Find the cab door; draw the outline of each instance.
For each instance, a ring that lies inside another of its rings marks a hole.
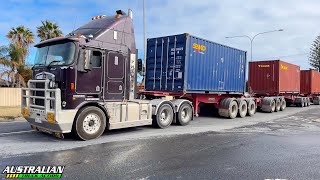
[[[90,62],[90,70],[84,71],[77,71],[75,88],[77,93],[79,94],[92,95],[97,98],[101,98],[100,97],[102,90],[103,85],[102,81],[103,67],[104,55],[103,51],[93,49],[81,50],[80,52],[79,59],[85,59],[84,55],[88,57]]]
[[[122,54],[118,52],[111,51],[107,53],[107,61],[105,65],[106,72],[105,77],[105,91],[104,93],[106,102],[107,101],[121,101],[125,98],[124,97],[126,91],[125,78],[126,71],[125,73],[125,66],[126,60],[123,54]]]

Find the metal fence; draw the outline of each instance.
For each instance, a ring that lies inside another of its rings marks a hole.
[[[0,107],[2,106],[6,106],[6,107],[10,106],[14,107],[15,106],[20,106],[21,104],[21,88],[0,88]]]

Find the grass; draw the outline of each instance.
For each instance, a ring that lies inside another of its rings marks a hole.
[[[13,120],[19,117],[21,117],[21,110],[20,106],[16,107],[0,107],[0,121],[4,121]]]

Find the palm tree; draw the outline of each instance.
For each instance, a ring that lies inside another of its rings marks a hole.
[[[24,52],[22,48],[18,47],[18,45],[13,43],[8,46],[1,46],[0,49],[0,64],[4,66],[4,67],[1,74],[0,75],[0,79],[3,79],[3,77],[6,77],[7,81],[5,82],[10,82],[11,86],[13,87],[17,86],[20,87],[21,85],[25,87],[26,85],[26,81],[30,79],[31,79],[31,75],[32,73],[31,69],[21,62],[22,57],[24,56]]]
[[[18,61],[21,61],[22,64],[24,64],[27,56],[29,52],[29,46],[34,43],[34,35],[29,29],[24,27],[25,26],[19,26],[16,28],[12,28],[6,36],[7,38],[11,39],[12,43],[12,44],[16,44],[16,48],[20,49],[19,52],[20,50],[23,54],[24,55],[19,58],[22,58]]]
[[[58,24],[47,20],[45,21],[41,21],[42,23],[42,25],[38,27],[37,28],[37,32],[38,36],[41,40],[42,41],[57,37],[62,36],[63,33],[62,32],[59,28]]]

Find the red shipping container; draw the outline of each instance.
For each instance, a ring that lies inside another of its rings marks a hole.
[[[302,95],[303,94],[320,94],[320,72],[313,70],[302,70],[301,73],[301,81],[300,86]]]
[[[295,94],[300,92],[300,67],[296,65],[292,64],[279,60],[274,60],[270,61],[258,61],[249,63],[249,88],[253,93],[265,95],[272,95],[291,94]]]

